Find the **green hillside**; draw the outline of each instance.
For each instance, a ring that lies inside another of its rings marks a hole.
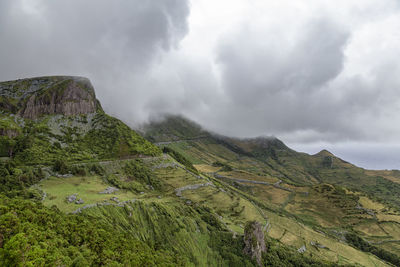
[[[60,158],[66,161],[87,161],[145,155],[160,155],[160,150],[144,139],[122,122],[105,114],[95,96],[94,90],[88,80],[83,78],[55,76],[57,77],[44,77],[0,83],[0,96],[10,102],[16,102],[16,106],[3,108],[0,117],[0,130],[1,138],[0,157],[11,157],[14,161],[24,165],[35,164],[50,164]]]
[[[325,150],[313,155],[297,152],[289,148],[276,138],[237,139],[212,134],[202,129],[204,138],[188,138],[184,136],[181,140],[168,140],[164,139],[157,144],[161,147],[168,147],[180,153],[189,159],[199,171],[207,174],[220,182],[233,186],[240,192],[250,197],[269,210],[288,218],[293,222],[303,224],[318,232],[337,240],[346,240],[346,235],[352,233],[366,240],[377,247],[393,254],[400,255],[398,234],[400,223],[399,203],[398,201],[400,192],[398,171],[377,171],[365,170],[342,160]],[[307,239],[305,234],[287,234],[293,231],[291,226],[279,232],[270,231],[270,236],[279,239],[282,243],[299,247]],[[175,118],[171,116],[162,123],[153,123],[148,126],[145,136],[151,136],[153,131],[158,128],[157,136],[169,136],[168,132],[161,132],[170,128],[164,124],[178,125],[173,121],[178,120],[182,126],[184,120],[180,117]],[[192,122],[186,119],[185,129],[189,128]],[[309,244],[315,243],[315,240],[309,240]],[[175,128],[175,132],[181,131]],[[192,126],[198,128],[197,124]]]
[[[9,266],[383,266],[398,265],[400,252],[400,216],[396,194],[400,175],[396,172],[363,170],[343,161],[326,151],[312,156],[292,150],[277,138],[237,139],[211,134],[196,124],[181,117],[168,116],[165,120],[145,126],[142,131],[144,138],[119,120],[104,113],[89,81],[85,78],[56,76],[34,78],[0,83],[0,94],[3,98],[0,119],[0,266]]]

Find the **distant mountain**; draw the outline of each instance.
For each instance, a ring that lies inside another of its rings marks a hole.
[[[153,122],[143,127],[144,137],[155,142],[160,147],[167,147],[183,155],[192,162],[199,171],[206,173],[221,182],[230,184],[244,194],[252,196],[254,201],[258,201],[276,212],[286,214],[286,216],[295,216],[296,220],[311,226],[328,235],[328,232],[342,233],[342,239],[346,238],[347,231],[351,229],[363,237],[356,236],[358,247],[363,238],[385,250],[400,255],[400,247],[392,245],[400,242],[395,238],[400,230],[400,176],[398,171],[375,171],[362,169],[337,157],[328,151],[323,150],[314,155],[296,152],[275,137],[263,137],[242,139],[223,136],[209,132],[197,124],[180,116],[169,115],[164,121]],[[303,239],[304,235],[294,234],[290,228],[285,229],[292,234],[286,237],[285,232],[275,237],[287,244],[293,244],[293,239]],[[376,235],[380,232],[370,229],[377,227],[383,230],[378,242]],[[310,241],[313,245],[317,241]],[[349,234],[348,238],[354,238]]]
[[[154,122],[143,127],[144,136],[149,140],[157,142],[162,141],[159,145],[166,145],[175,149],[197,164],[206,164],[211,165],[218,160],[237,167],[252,169],[254,173],[266,174],[280,178],[289,183],[296,185],[311,185],[321,183],[330,183],[345,186],[352,190],[360,190],[400,207],[400,181],[396,171],[375,171],[365,170],[343,160],[337,157],[325,149],[314,155],[297,152],[289,148],[279,139],[272,137],[263,137],[243,139],[222,136],[209,132],[197,124],[180,116],[169,115],[164,121]],[[249,165],[249,161],[254,163]]]
[[[142,125],[139,131],[143,134],[145,138],[155,143],[176,141],[179,140],[184,140],[204,138],[210,136],[210,133],[202,129],[202,127],[193,121],[188,120],[188,119],[178,115],[165,115],[165,116],[153,123]]]

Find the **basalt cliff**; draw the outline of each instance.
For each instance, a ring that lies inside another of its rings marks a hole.
[[[96,99],[95,93],[93,87],[87,78],[66,76],[53,76],[51,77],[45,77],[33,78],[4,82],[0,84],[0,110],[7,112],[17,114],[23,118],[36,119],[44,115],[60,114],[69,116],[74,115],[93,113],[102,107]]]

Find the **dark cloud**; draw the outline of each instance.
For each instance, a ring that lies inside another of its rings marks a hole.
[[[148,0],[140,1],[132,1],[118,0],[111,3],[105,0],[74,1],[20,1],[5,1],[2,19],[5,23],[0,25],[0,31],[2,43],[1,55],[3,62],[1,71],[3,78],[17,75],[32,74],[32,67],[36,65],[39,72],[52,72],[55,68],[60,71],[70,71],[78,72],[83,70],[95,72],[95,67],[110,70],[117,64],[118,68],[127,68],[144,69],[151,59],[157,55],[158,50],[168,50],[176,46],[178,42],[187,32],[186,18],[189,12],[187,1],[181,0],[152,1]],[[11,64],[16,60],[25,60],[23,65]],[[23,70],[19,74],[16,69]],[[10,64],[5,65],[4,59]]]
[[[165,0],[161,1],[139,0],[128,1],[124,0],[111,1],[101,0],[45,1],[39,0],[27,1],[18,0],[14,1],[2,1],[0,32],[1,47],[0,52],[0,79],[5,80],[33,76],[59,74],[88,76],[96,86],[99,97],[105,99],[104,106],[117,113],[123,111],[118,108],[111,108],[122,106],[129,110],[128,99],[140,99],[145,92],[141,92],[140,83],[152,65],[157,63],[162,54],[176,48],[188,31],[187,20],[189,13],[189,8],[187,0]],[[116,104],[121,101],[121,105]]]
[[[400,19],[399,2],[395,0],[355,0],[323,1],[319,0],[279,1],[255,1],[251,3],[245,0],[197,1],[181,0],[114,0],[71,0],[67,1],[23,0],[6,0],[0,2],[0,79],[5,80],[44,75],[77,75],[90,77],[106,111],[119,117],[133,126],[155,115],[165,113],[180,113],[219,133],[237,136],[275,135],[292,144],[310,144],[320,141],[339,143],[350,141],[399,143],[400,127],[396,123],[400,118],[400,65],[396,56],[400,51]]]
[[[245,128],[239,125],[232,130],[237,133],[250,136],[255,128],[261,132],[269,129],[275,134],[305,129],[329,130],[341,123],[336,107],[338,103],[331,98],[331,93],[328,87],[329,83],[342,72],[344,61],[344,48],[350,34],[327,19],[319,19],[308,22],[302,35],[290,44],[282,43],[280,38],[274,40],[267,37],[260,40],[259,36],[263,32],[253,32],[247,29],[242,30],[229,39],[223,41],[218,50],[218,63],[221,67],[225,94],[231,100],[230,104],[222,114],[227,120],[241,118],[238,120],[246,122]]]

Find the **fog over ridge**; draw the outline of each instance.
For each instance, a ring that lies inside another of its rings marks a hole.
[[[400,132],[400,62],[397,57],[400,53],[400,3],[395,0],[301,0],[297,1],[193,0],[166,0],[162,1],[144,0],[88,0],[82,1],[6,0],[0,2],[0,80],[4,80],[47,75],[76,75],[90,77],[105,111],[120,118],[132,126],[145,122],[150,118],[165,113],[182,114],[215,132],[236,137],[276,136],[295,148],[313,152],[325,145],[338,152],[347,160],[346,155],[362,161],[363,166],[400,168],[395,159],[399,154]],[[365,156],[377,152],[377,158]]]

